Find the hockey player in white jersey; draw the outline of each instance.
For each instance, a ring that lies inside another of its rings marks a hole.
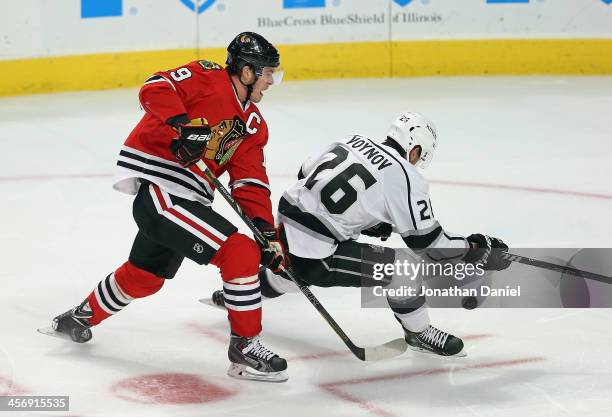
[[[371,286],[374,281],[370,265],[377,263],[392,263],[407,252],[437,262],[447,261],[479,264],[485,270],[503,270],[511,263],[501,258],[501,251],[508,248],[501,240],[481,234],[475,234],[465,237],[445,231],[434,216],[428,191],[428,184],[417,168],[425,168],[431,161],[437,145],[437,136],[435,126],[419,113],[405,112],[394,121],[382,143],[360,135],[354,135],[335,142],[322,152],[304,163],[298,176],[299,181],[285,192],[279,202],[279,216],[281,240],[288,245],[289,261],[304,283],[324,287],[339,286],[350,287]],[[414,349],[445,356],[462,355],[463,345],[462,339],[431,326],[424,296],[388,301],[405,334],[406,342]],[[262,295],[271,298],[289,292],[299,291],[293,282],[262,268],[259,275],[262,287]],[[386,238],[392,230],[400,234],[410,251],[380,247],[372,252],[371,245],[355,242],[361,234]],[[220,305],[233,302],[220,291],[213,293],[213,301]]]

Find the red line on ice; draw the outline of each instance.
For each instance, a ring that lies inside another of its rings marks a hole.
[[[517,185],[473,182],[469,181],[439,180],[430,180],[429,182],[433,184],[477,188],[482,188],[524,192],[544,194],[552,194],[588,198],[608,200],[612,200],[612,195],[606,194],[557,189],[542,187],[536,187]],[[77,173],[73,174],[48,174],[30,175],[0,176],[0,182],[29,181],[75,180],[76,179],[85,179],[108,178],[112,177],[111,173]],[[296,178],[296,175],[282,174],[270,174],[269,177],[284,178]]]
[[[339,351],[325,351],[316,353],[286,357],[286,360],[290,362],[302,361],[317,360],[332,357],[347,356],[351,354],[348,350],[343,350]],[[221,344],[227,345],[229,342],[229,337],[224,333],[209,328],[199,323],[188,323],[188,326],[193,330]],[[474,340],[492,337],[490,334],[476,334],[472,335],[461,336],[463,340]]]
[[[564,190],[548,188],[524,186],[518,185],[500,184],[469,182],[446,180],[431,180],[430,183],[444,185],[470,187],[479,188],[500,189],[514,191],[518,191],[536,193],[554,194],[599,199],[612,200],[612,195],[577,191],[571,190]]]
[[[325,384],[334,386],[343,385],[351,385],[374,382],[408,378],[418,376],[426,376],[447,373],[452,373],[475,369],[491,368],[507,366],[518,365],[527,363],[543,361],[545,359],[541,357],[535,357],[531,358],[524,358],[512,360],[470,365],[447,368],[438,368],[407,372],[397,373],[365,378],[352,379]]]
[[[85,179],[100,178],[108,178],[113,176],[109,173],[91,173],[89,174],[44,174],[34,175],[12,176],[6,176],[0,177],[0,182],[23,181],[40,181],[63,180]]]
[[[372,405],[368,401],[347,393],[339,387],[349,385],[354,385],[398,379],[405,379],[409,378],[461,372],[470,370],[495,368],[507,366],[515,366],[530,363],[539,362],[545,360],[543,357],[533,357],[531,358],[524,358],[502,361],[469,365],[449,368],[438,368],[425,370],[406,372],[363,378],[359,378],[333,382],[318,385],[324,390],[341,399],[354,404],[363,409],[381,417],[397,417],[397,416],[379,407]]]
[[[207,337],[226,346],[229,344],[230,339],[228,335],[215,330],[210,329],[203,325],[196,323],[188,323],[188,326],[197,332],[202,334]]]
[[[322,385],[321,387],[328,392],[348,402],[355,404],[361,408],[378,416],[383,417],[397,417],[396,415],[389,412],[381,408],[375,406],[364,400],[347,393],[339,388],[332,385]]]
[[[12,379],[4,377],[0,375],[0,395],[6,396],[7,395],[23,395],[31,393],[29,390],[14,383]]]
[[[347,356],[351,354],[351,352],[344,350],[346,351],[326,351],[318,353],[288,357],[285,359],[289,362],[303,361],[323,359],[325,358],[332,357]]]
[[[471,335],[461,336],[461,339],[466,340],[475,340],[493,337],[493,335],[491,334],[473,334],[475,335]]]
[[[348,356],[352,353],[347,350],[343,350],[341,351],[324,351],[324,352],[305,355],[289,357],[285,358],[290,362],[300,361],[315,360],[322,359],[330,357]],[[460,336],[464,340],[475,340],[487,338],[492,337],[492,334],[475,334],[473,335]]]

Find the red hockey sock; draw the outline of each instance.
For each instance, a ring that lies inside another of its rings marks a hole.
[[[223,281],[224,300],[228,311],[228,317],[232,332],[238,335],[250,338],[258,335],[261,331],[261,317],[262,319],[260,285],[257,275],[259,267],[260,251],[256,243],[245,235],[234,233],[223,244],[210,262],[219,267]]]
[[[98,285],[87,298],[91,309],[93,313],[93,317],[89,320],[91,325],[95,325],[126,307],[134,298],[141,298],[154,294],[162,287],[165,280],[156,276],[153,274],[136,267],[128,261],[104,279]]]

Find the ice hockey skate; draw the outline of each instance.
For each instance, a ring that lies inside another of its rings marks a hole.
[[[48,335],[72,340],[77,343],[85,343],[92,339],[92,333],[90,329],[89,319],[94,316],[86,300],[80,305],[59,315],[53,319],[51,327],[41,328],[37,329],[40,333]]]
[[[229,376],[240,379],[270,382],[284,382],[288,380],[288,376],[286,372],[287,366],[286,360],[280,357],[273,352],[264,347],[259,341],[259,337],[247,338],[232,334],[228,351],[228,357],[231,363],[228,372]]]
[[[434,354],[442,356],[447,356],[462,357],[467,356],[463,349],[464,345],[461,339],[453,335],[438,329],[430,324],[423,332],[412,332],[404,328],[405,338],[409,348],[415,351]]]
[[[213,293],[211,298],[205,298],[199,299],[199,302],[218,308],[225,310],[226,310],[224,299],[223,291],[221,290],[215,290]]]

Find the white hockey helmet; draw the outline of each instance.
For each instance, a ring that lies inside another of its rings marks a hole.
[[[421,114],[413,112],[405,112],[395,119],[387,133],[387,137],[391,138],[396,142],[408,153],[416,146],[421,146],[421,152],[420,158],[416,165],[421,168],[426,168],[432,160],[434,151],[436,150],[437,142],[437,135],[435,125],[429,120]]]

